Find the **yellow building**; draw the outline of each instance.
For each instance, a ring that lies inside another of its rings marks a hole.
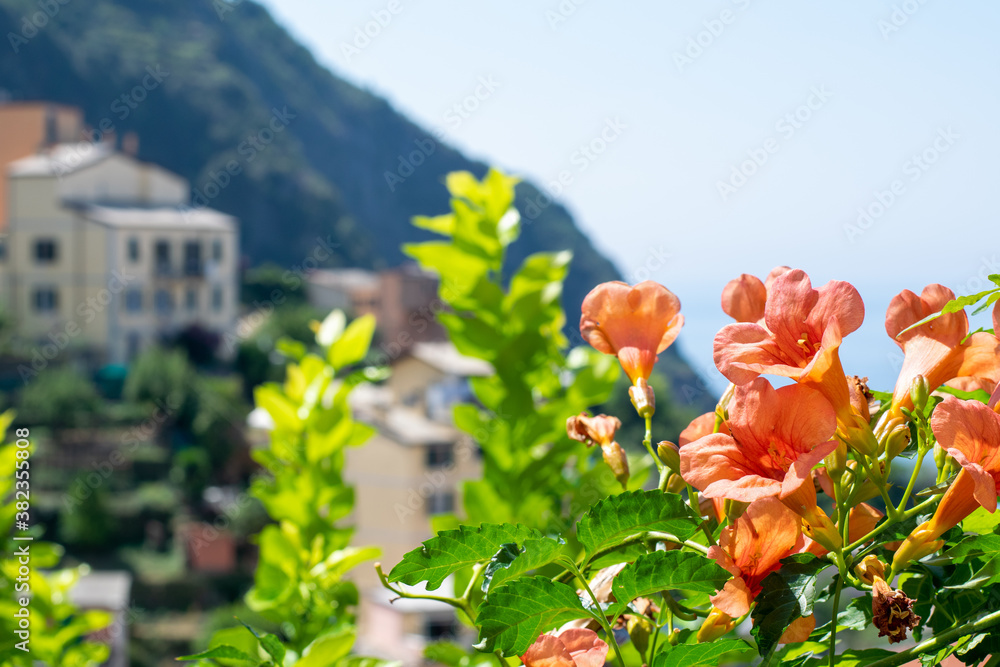
[[[6,227],[0,263],[0,301],[13,322],[16,336],[33,345],[32,368],[37,371],[69,347],[95,364],[127,362],[152,342],[194,324],[220,334],[231,330],[236,319],[238,251],[236,219],[210,209],[190,208],[189,182],[172,173],[114,150],[108,143],[77,142],[44,145],[34,153],[7,163],[5,179]],[[0,144],[6,130],[0,124]]]

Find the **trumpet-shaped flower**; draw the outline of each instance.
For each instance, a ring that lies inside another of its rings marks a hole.
[[[998,489],[1000,485],[1000,415],[978,401],[964,401],[950,396],[936,407],[931,419],[932,429],[939,443],[963,468],[945,493],[932,518],[915,529],[896,552],[892,569],[897,572],[911,560],[920,558],[937,550],[942,544],[937,538],[981,506],[990,512],[996,512]]]
[[[703,414],[696,418],[680,433],[678,441],[680,448],[701,438],[715,433],[716,412],[710,412]],[[702,498],[699,509],[703,515],[713,517],[720,523],[725,519],[725,498],[719,497],[715,498]],[[719,427],[718,432],[731,435],[727,422],[723,422]]]
[[[520,659],[526,667],[603,667],[610,646],[598,637],[597,633],[592,630],[583,628],[571,628],[558,633],[541,634]]]
[[[796,516],[779,501],[774,498],[767,497],[751,503],[739,519],[722,531],[718,545],[710,547],[708,555],[734,576],[711,600],[716,608],[733,618],[746,614],[757,595],[761,592],[763,578],[779,568],[781,559],[801,551],[804,545],[804,539]]]
[[[724,498],[749,503],[765,497],[775,497],[808,522],[814,531],[814,537],[829,549],[838,548],[841,543],[835,527],[817,503],[816,490],[812,482],[812,468],[838,447],[833,437],[836,429],[836,417],[830,403],[818,392],[799,385],[791,385],[775,390],[766,379],[759,378],[736,388],[730,408],[728,426],[731,434],[719,433],[707,435],[680,448],[681,473],[685,480],[709,498]]]
[[[856,289],[847,282],[831,281],[818,290],[812,288],[809,278],[802,270],[794,269],[777,277],[768,290],[763,323],[744,322],[727,325],[717,334],[714,341],[714,358],[717,366],[724,376],[737,385],[746,384],[767,373],[791,378],[822,393],[836,410],[838,421],[846,435],[859,427],[861,418],[852,408],[848,382],[839,357],[839,348],[843,337],[859,328],[864,318],[864,304]]]
[[[1000,380],[1000,341],[997,336],[981,332],[968,337],[969,329],[968,318],[964,311],[944,314],[934,320],[904,332],[909,327],[928,316],[941,310],[956,295],[949,289],[937,283],[925,287],[920,296],[908,290],[904,290],[892,299],[886,313],[885,327],[887,332],[904,352],[904,360],[894,389],[891,412],[898,415],[901,408],[912,408],[910,389],[916,375],[923,375],[932,390],[949,380],[960,377],[984,378],[993,384]]]
[[[653,281],[645,281],[634,286],[618,281],[599,284],[589,293],[583,302],[580,328],[583,338],[597,350],[606,354],[616,355],[633,384],[640,378],[648,379],[658,355],[674,342],[685,320],[680,313],[680,301],[669,289]]]
[[[723,311],[738,322],[754,322],[763,325],[765,314],[765,309],[768,292],[773,283],[778,277],[791,270],[789,266],[780,266],[772,270],[763,282],[755,276],[748,274],[742,274],[737,278],[730,281],[723,290],[721,301]]]

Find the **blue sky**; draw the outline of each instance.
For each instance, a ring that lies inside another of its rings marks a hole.
[[[688,322],[679,343],[693,363],[711,377],[711,336],[727,322],[717,303],[723,284],[743,271],[762,276],[779,263],[804,268],[817,286],[833,278],[854,282],[866,301],[865,327],[845,340],[843,354],[848,372],[870,376],[879,389],[895,381],[897,349],[883,332],[884,309],[895,292],[939,281],[960,292],[977,290],[988,273],[1000,273],[996,188],[1000,170],[1000,87],[998,83],[1000,5],[984,0],[948,4],[940,0],[847,0],[831,3],[724,0],[694,3],[590,0],[512,0],[505,2],[378,0],[326,3],[307,0],[269,0],[262,3],[332,71],[385,97],[419,124],[444,130],[446,140],[470,154],[544,184],[568,172],[572,179],[560,195],[581,226],[633,282],[647,277],[665,284],[680,296]],[[357,38],[367,26],[373,38]]]

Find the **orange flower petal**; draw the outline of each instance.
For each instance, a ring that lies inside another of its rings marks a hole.
[[[966,460],[980,466],[996,479],[1000,479],[1000,415],[977,401],[962,401],[950,395],[936,407],[931,419],[931,427],[939,443],[957,459],[959,454]]]
[[[559,639],[571,656],[576,667],[602,667],[609,650],[609,645],[598,637],[597,633],[591,630],[583,628],[566,629],[559,634]]]
[[[805,617],[800,617],[791,623],[779,639],[779,643],[786,644],[804,642],[808,640],[809,636],[815,628],[816,622],[815,615],[812,614]]]
[[[529,647],[521,659],[526,667],[576,667],[573,659],[566,647],[554,634],[543,634]]]
[[[738,322],[751,322],[756,323],[763,320],[767,294],[767,290],[763,282],[755,276],[748,274],[742,274],[737,278],[732,280],[724,287],[721,299],[722,310],[728,315]]]

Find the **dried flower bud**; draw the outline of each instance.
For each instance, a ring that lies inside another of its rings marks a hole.
[[[917,626],[922,619],[913,612],[913,600],[909,599],[902,591],[891,589],[884,579],[879,576],[875,576],[873,586],[873,623],[879,630],[879,637],[888,636],[890,644],[900,642],[906,639],[908,630]]]
[[[930,389],[927,379],[922,375],[918,375],[912,380],[910,391],[910,395],[915,411],[922,411],[926,406],[930,393]]]
[[[640,377],[636,379],[635,384],[629,388],[629,393],[630,399],[639,416],[645,419],[650,418],[655,414],[655,397],[653,389],[648,384],[645,379]]]
[[[855,572],[860,580],[866,584],[873,585],[875,577],[884,577],[885,573],[885,566],[876,555],[868,555],[859,563],[855,567]]]
[[[621,425],[619,418],[604,415],[590,417],[584,412],[567,419],[567,434],[571,439],[586,443],[588,446],[609,444],[614,441],[617,432]]]
[[[868,377],[861,378],[856,375],[851,377],[848,381],[851,405],[855,412],[862,417],[866,421],[870,419],[870,403],[873,397],[872,393],[867,385]]]
[[[677,445],[668,441],[661,441],[657,447],[657,454],[661,461],[674,473],[679,473],[680,469],[680,464],[679,449]]]
[[[615,441],[610,443],[601,445],[604,461],[611,469],[617,479],[624,489],[627,485],[630,474],[627,456],[622,447]]]

